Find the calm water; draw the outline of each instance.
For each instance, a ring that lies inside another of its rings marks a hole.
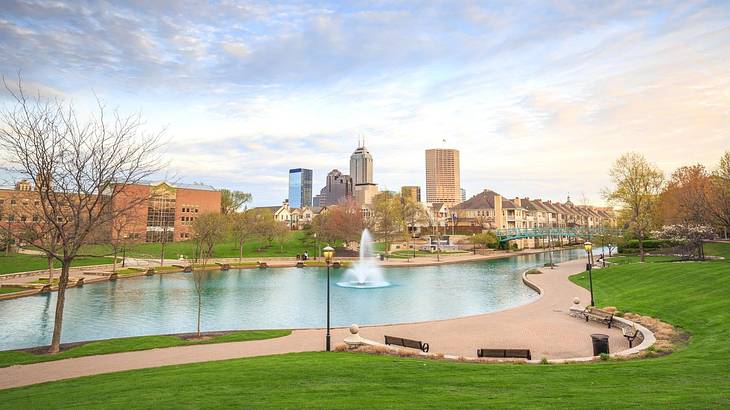
[[[451,318],[494,311],[526,303],[536,298],[537,294],[521,282],[520,275],[524,269],[545,263],[548,255],[530,255],[490,261],[423,267],[385,269],[385,279],[394,286],[377,289],[352,289],[335,286],[345,270],[333,270],[331,293],[331,314],[333,326],[348,326],[353,323],[364,324],[398,323]],[[62,342],[70,342],[130,336],[190,332],[196,331],[197,298],[190,274],[181,273],[127,279],[88,285],[67,290]],[[259,269],[205,273],[201,330],[325,327],[326,269]],[[0,301],[0,350],[50,344],[56,294],[52,294]],[[578,258],[586,253],[581,250],[554,252],[554,261]]]

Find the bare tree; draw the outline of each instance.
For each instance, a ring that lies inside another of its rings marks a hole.
[[[642,263],[645,257],[643,249],[643,244],[645,237],[656,222],[655,217],[657,198],[662,189],[664,181],[663,173],[655,166],[651,164],[641,155],[637,153],[626,153],[616,160],[610,171],[610,175],[615,185],[614,189],[605,191],[604,196],[609,202],[616,203],[622,206],[624,211],[629,215],[630,226],[634,231],[639,242],[639,251]]]
[[[5,87],[14,100],[14,106],[0,111],[0,122],[4,123],[0,133],[0,151],[12,174],[26,178],[34,185],[39,203],[40,217],[49,224],[51,233],[57,238],[57,249],[40,240],[34,244],[61,263],[53,333],[49,353],[59,352],[66,290],[70,268],[80,249],[95,229],[106,224],[148,199],[129,194],[124,188],[153,175],[158,169],[159,161],[155,154],[158,148],[159,135],[142,134],[140,116],[122,116],[115,110],[110,117],[103,104],[98,102],[98,111],[87,120],[82,120],[72,105],[61,100],[27,96],[19,79],[16,88],[12,88],[3,80]]]
[[[193,229],[195,233],[196,247],[196,254],[194,260],[192,273],[197,299],[197,333],[200,337],[203,285],[204,273],[208,260],[213,257],[213,253],[215,245],[221,242],[226,237],[228,225],[226,215],[209,213],[199,216],[193,223]],[[195,261],[201,262],[196,270]]]
[[[233,237],[237,244],[239,251],[239,263],[242,262],[244,248],[244,244],[248,241],[256,237],[257,234],[256,229],[256,214],[253,210],[248,210],[241,213],[235,213],[228,216],[230,219],[231,232]]]

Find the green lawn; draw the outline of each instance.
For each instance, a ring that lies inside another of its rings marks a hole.
[[[0,392],[0,407],[13,408],[63,407],[148,408],[188,407],[234,408],[253,407],[443,408],[447,407],[476,408],[492,407],[505,408],[727,408],[730,403],[730,261],[628,264],[594,271],[594,286],[598,306],[611,305],[620,309],[659,317],[682,328],[693,336],[687,346],[669,355],[652,359],[565,365],[483,365],[344,353],[307,353],[242,359],[123,372],[49,383]],[[578,274],[573,279],[585,286],[585,274]]]
[[[256,331],[239,331],[213,337],[206,340],[187,340],[174,336],[145,336],[105,340],[87,343],[70,349],[54,355],[35,354],[24,351],[0,351],[0,367],[6,367],[11,365],[43,362],[78,357],[103,354],[178,346],[244,341],[259,340],[286,336],[290,334],[290,330],[260,330]]]
[[[47,259],[43,256],[13,253],[7,256],[0,254],[0,275],[4,274],[28,271],[47,269]],[[77,257],[71,266],[84,266],[108,264],[112,264],[112,258],[97,256],[91,256],[87,257]],[[60,263],[56,261],[54,265],[56,268],[60,268]]]
[[[0,294],[4,294],[13,293],[25,290],[27,290],[28,289],[17,287],[0,287]]]
[[[317,243],[304,231],[292,231],[283,245],[283,252],[279,243],[275,242],[270,246],[262,241],[253,241],[244,244],[244,257],[269,257],[292,256],[308,251],[310,256],[315,255]],[[128,246],[126,254],[129,257],[160,258],[161,243],[140,243]],[[196,244],[192,241],[169,242],[165,246],[165,258],[176,259],[182,254],[189,258],[193,256]],[[239,257],[238,243],[229,240],[214,246],[213,257],[228,258]],[[112,246],[105,244],[83,246],[79,253],[87,255],[111,255],[113,251]],[[319,246],[323,247],[327,244],[319,242]]]

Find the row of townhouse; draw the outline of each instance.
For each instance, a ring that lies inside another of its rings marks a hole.
[[[490,230],[512,228],[562,228],[583,227],[594,228],[601,227],[616,228],[617,222],[612,208],[597,207],[573,204],[569,197],[565,203],[532,199],[527,197],[510,199],[490,190],[485,190],[469,199],[455,206],[450,209],[451,221],[459,228],[467,228],[473,230]],[[542,245],[543,238],[532,238],[518,241],[518,247],[537,247]]]

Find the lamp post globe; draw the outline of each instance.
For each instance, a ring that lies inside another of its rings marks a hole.
[[[322,251],[326,263],[327,269],[327,284],[326,299],[327,297],[326,306],[326,343],[325,347],[327,352],[331,351],[331,345],[330,322],[330,267],[334,254],[334,249],[328,245]]]

